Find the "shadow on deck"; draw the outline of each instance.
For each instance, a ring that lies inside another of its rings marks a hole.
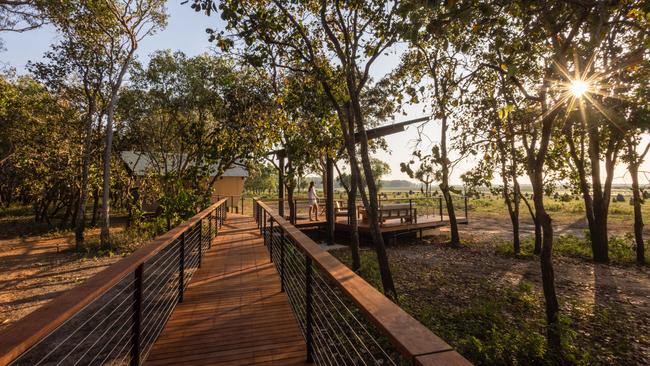
[[[273,365],[304,365],[306,357],[306,346],[285,294],[280,292],[280,277],[270,262],[263,240],[252,217],[230,214],[211,247],[205,252],[201,268],[195,274],[184,295],[184,301],[177,306],[147,359],[146,365],[246,365],[250,364]]]

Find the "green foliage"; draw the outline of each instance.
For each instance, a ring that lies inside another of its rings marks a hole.
[[[246,192],[258,195],[262,193],[266,193],[276,190],[278,181],[277,170],[269,164],[262,163],[255,161],[249,163],[248,170],[249,174],[244,183],[244,188]]]
[[[403,293],[399,299],[400,306],[448,342],[462,354],[477,365],[589,365],[589,359],[586,353],[576,348],[575,341],[576,332],[572,331],[567,319],[563,318],[561,323],[562,345],[562,356],[550,354],[546,341],[542,301],[539,293],[535,291],[531,283],[523,281],[516,286],[507,287],[497,286],[487,281],[481,281],[478,285],[479,292],[471,296],[468,304],[440,303],[431,301],[423,294],[416,296]],[[380,280],[376,260],[371,251],[362,251],[360,275],[374,286],[379,288]],[[349,266],[351,261],[349,251],[345,250],[339,250],[331,252]],[[452,285],[444,282],[446,278],[442,275],[433,277],[431,286],[445,288]],[[419,267],[406,267],[401,262],[396,272],[399,278],[400,271],[418,271]],[[417,283],[417,287],[430,285],[423,283]]]
[[[176,226],[184,220],[194,215],[197,211],[197,207],[199,207],[200,198],[194,190],[183,187],[183,182],[178,180],[175,182],[176,188],[174,191],[173,195],[164,195],[158,200],[163,216],[169,225],[169,228]]]
[[[561,235],[555,238],[553,249],[554,253],[565,256],[582,258],[588,260],[592,258],[592,250],[587,229],[585,239],[574,235]],[[633,234],[629,233],[623,236],[610,236],[609,241],[609,247],[610,259],[613,263],[630,264],[636,263],[635,248],[635,243]],[[534,247],[534,238],[522,238],[521,249],[521,256],[532,256]],[[497,252],[506,255],[513,255],[512,248],[512,244],[508,242],[504,242],[497,246]]]

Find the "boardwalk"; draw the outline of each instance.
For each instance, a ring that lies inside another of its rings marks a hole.
[[[204,255],[202,267],[194,276],[184,296],[184,302],[178,305],[147,359],[146,365],[248,365],[252,364],[269,365],[303,365],[306,357],[306,347],[285,295],[281,293],[279,277],[269,261],[269,257],[253,218],[231,214],[212,246]]]

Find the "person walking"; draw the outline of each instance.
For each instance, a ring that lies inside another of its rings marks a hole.
[[[318,213],[319,209],[318,204],[318,197],[316,193],[314,182],[312,181],[309,186],[308,194],[309,208],[309,220],[312,221],[317,221],[318,219]],[[315,210],[315,220],[312,219],[312,212],[314,212]]]

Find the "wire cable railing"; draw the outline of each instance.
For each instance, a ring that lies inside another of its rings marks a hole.
[[[444,221],[449,219],[447,203],[442,195],[429,196],[411,195],[405,195],[401,197],[397,196],[391,197],[380,197],[378,202],[380,209],[379,214],[381,219],[401,218],[416,224],[420,218],[428,221]],[[291,224],[296,225],[299,221],[308,219],[311,205],[310,200],[303,198],[296,198],[291,201],[284,199],[285,217]],[[467,223],[471,206],[468,202],[468,196],[454,194],[450,196],[456,218],[463,223]],[[347,216],[347,199],[338,197],[334,199],[334,217]],[[319,219],[326,219],[326,197],[318,199],[319,209]],[[356,200],[357,218],[363,218],[364,205],[361,200]],[[277,212],[280,201],[276,199],[269,199],[266,204]],[[312,213],[312,217],[317,217],[316,213]]]
[[[212,241],[224,223],[228,210],[228,200],[224,198],[132,254],[20,320],[0,333],[0,365],[139,365],[144,361],[166,324],[177,303],[183,302],[183,295],[194,273],[200,268],[203,254],[211,245]]]
[[[307,345],[307,361],[322,365],[471,365],[446,343],[306,236],[262,201],[254,200],[253,213],[271,260],[280,276],[282,292],[286,293],[290,305]]]

